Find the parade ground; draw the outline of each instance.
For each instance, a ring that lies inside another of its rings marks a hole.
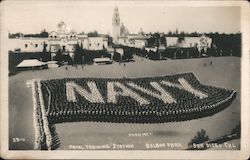
[[[228,108],[212,116],[200,119],[182,122],[178,122],[154,124],[139,124],[117,123],[83,122],[76,122],[56,124],[55,127],[60,140],[60,145],[57,150],[84,149],[129,149],[136,150],[159,149],[167,150],[168,149],[186,149],[189,142],[201,128],[205,130],[210,139],[222,136],[230,133],[233,128],[240,122],[240,118],[241,105],[240,101],[241,95],[241,58],[237,57],[215,57],[175,60],[164,60],[154,61],[134,56],[134,62],[124,63],[120,64],[116,62],[112,64],[102,65],[88,65],[66,66],[56,68],[41,70],[19,72],[15,75],[9,77],[9,149],[18,150],[32,150],[34,147],[34,142],[35,136],[33,123],[32,90],[26,86],[26,81],[33,79],[46,79],[84,77],[90,77],[121,78],[126,77],[130,78],[137,77],[149,77],[169,75],[192,72],[202,84],[237,90],[237,97]],[[230,148],[224,147],[224,149],[239,149],[240,140],[234,140],[232,143],[237,147]],[[17,138],[22,141],[17,142]]]

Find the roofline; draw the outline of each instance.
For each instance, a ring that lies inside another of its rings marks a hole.
[[[47,37],[21,37],[17,38],[8,38],[11,39],[16,39],[21,40],[34,39],[32,40],[37,39],[43,40],[42,39],[46,40],[50,38]]]

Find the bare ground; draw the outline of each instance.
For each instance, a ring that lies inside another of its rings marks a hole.
[[[33,116],[31,89],[26,87],[26,81],[34,78],[47,79],[70,77],[125,77],[145,77],[175,74],[189,72],[193,72],[200,82],[204,84],[238,90],[237,97],[228,108],[218,113],[213,116],[201,119],[183,122],[154,124],[128,124],[84,122],[72,123],[56,124],[56,131],[60,137],[61,146],[57,149],[68,150],[70,145],[107,145],[111,146],[114,144],[134,144],[135,149],[146,150],[145,144],[148,143],[154,144],[165,143],[165,144],[173,142],[182,144],[183,148],[176,148],[164,147],[158,149],[185,149],[189,141],[192,139],[198,130],[205,129],[210,138],[218,137],[229,133],[237,124],[240,120],[240,93],[241,89],[240,76],[240,63],[241,59],[236,57],[224,57],[196,59],[178,60],[152,61],[144,59],[135,56],[135,62],[127,63],[125,67],[116,63],[109,65],[92,66],[77,67],[77,68],[69,66],[67,71],[63,65],[63,67],[45,70],[27,71],[20,72],[13,76],[9,77],[9,149],[22,149],[29,150],[33,149],[34,139]],[[13,142],[13,138],[25,138],[25,142]],[[149,136],[138,136],[138,133],[147,133]],[[239,149],[240,142],[236,140],[237,148],[233,149]],[[212,66],[210,63],[212,60]]]

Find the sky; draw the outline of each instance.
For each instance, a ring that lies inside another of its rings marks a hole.
[[[49,32],[53,31],[57,31],[57,24],[62,20],[72,29],[77,32],[85,32],[85,33],[96,30],[100,33],[112,33],[112,18],[115,5],[119,10],[121,20],[131,33],[138,33],[141,27],[145,33],[153,32],[163,32],[167,33],[169,30],[173,31],[177,29],[179,31],[192,32],[194,31],[203,32],[236,33],[240,31],[240,7],[228,6],[227,7],[223,6],[219,7],[213,6],[190,6],[186,7],[182,6],[172,6],[161,4],[161,0],[159,3],[153,5],[149,3],[131,2],[127,3],[123,2],[121,3],[110,1],[107,3],[102,2],[70,1],[45,1],[22,1],[17,3],[17,1],[5,1],[1,12],[3,20],[2,23],[6,26],[9,33],[14,33],[18,32],[25,33],[40,33],[41,30],[45,29]]]

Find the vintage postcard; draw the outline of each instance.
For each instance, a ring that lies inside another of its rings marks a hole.
[[[249,155],[249,38],[249,3],[234,1],[220,1],[216,2],[206,1],[86,1],[32,0],[20,1],[11,0],[1,2],[1,153],[1,158],[30,159],[58,159],[62,158],[71,159],[247,159]]]

